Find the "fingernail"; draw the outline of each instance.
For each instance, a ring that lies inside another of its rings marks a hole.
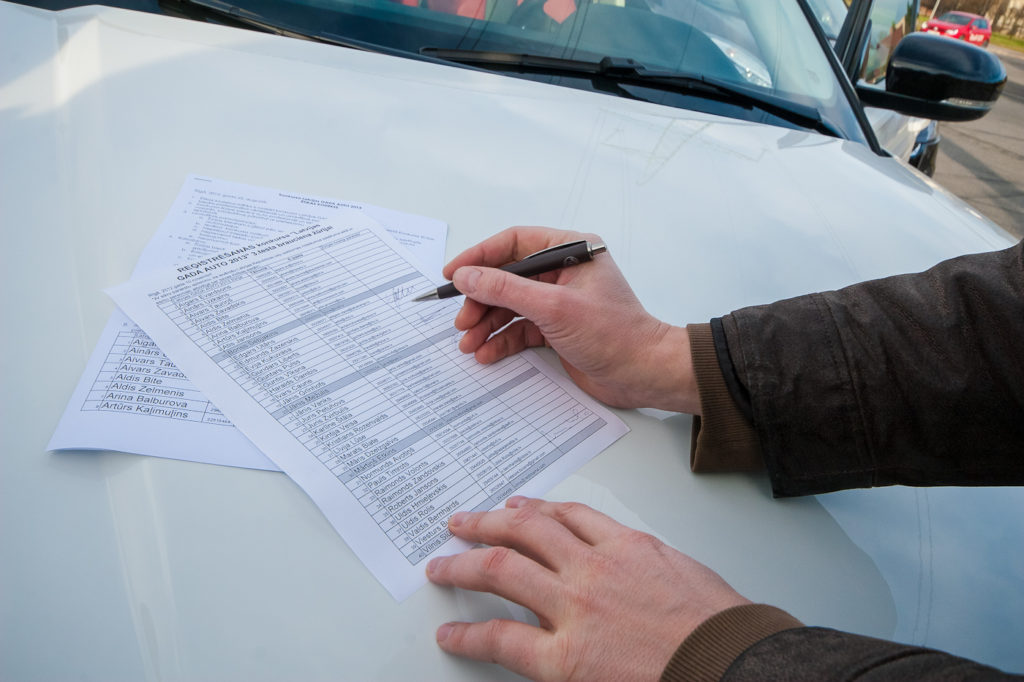
[[[455,512],[449,520],[449,528],[455,527],[462,524],[465,520],[468,512]]]
[[[429,561],[426,567],[426,571],[428,575],[432,575],[436,573],[442,566],[444,561],[444,557],[436,557]]]
[[[457,270],[454,275],[453,282],[458,290],[464,294],[470,294],[475,292],[478,281],[481,275],[480,269],[473,267],[462,267]]]
[[[449,623],[446,623],[439,627],[436,633],[436,638],[438,642],[444,642],[448,638],[450,634],[453,629],[453,624]]]
[[[521,496],[515,496],[508,499],[506,503],[506,508],[518,508],[522,506],[527,502],[528,498]]]

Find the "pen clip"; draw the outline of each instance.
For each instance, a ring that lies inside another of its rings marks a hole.
[[[522,260],[526,260],[551,252],[587,243],[586,240],[580,240],[571,242],[550,247],[531,254],[523,258]]]

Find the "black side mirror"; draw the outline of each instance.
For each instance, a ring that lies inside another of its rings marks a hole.
[[[865,105],[894,110],[908,115],[945,121],[967,121],[977,119],[989,112],[998,98],[1007,79],[1006,71],[997,57],[982,48],[959,41],[932,34],[913,33],[904,37],[893,50],[887,67],[884,91],[864,85],[856,85],[857,94]]]

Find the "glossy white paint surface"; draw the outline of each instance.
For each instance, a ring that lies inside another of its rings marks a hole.
[[[125,280],[188,173],[366,202],[445,220],[450,226],[448,256],[510,224],[544,224],[599,232],[650,311],[674,323],[701,321],[746,305],[931,265],[949,255],[1008,246],[1008,236],[921,175],[859,145],[824,137],[479,73],[161,17],[93,7],[55,14],[0,3],[0,215],[3,237],[0,506],[0,679],[475,679],[507,676],[493,667],[448,658],[434,646],[433,629],[443,621],[520,613],[494,598],[427,587],[397,605],[363,567],[303,493],[283,475],[112,453],[46,453],[44,447],[113,306],[101,289]],[[835,518],[815,499],[772,501],[763,476],[693,476],[688,469],[690,417],[619,411],[633,431],[552,492],[551,497],[583,501],[659,536],[715,568],[748,597],[781,605],[809,623],[925,642],[1019,670],[1024,562],[1022,491],[857,491],[827,498]],[[877,524],[879,508],[894,510],[886,524]],[[862,548],[880,542],[886,551],[869,556]]]

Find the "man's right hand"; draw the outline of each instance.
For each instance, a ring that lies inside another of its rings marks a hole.
[[[459,347],[482,363],[492,363],[529,347],[547,345],[555,350],[572,379],[589,394],[616,408],[651,407],[699,415],[700,407],[690,356],[689,336],[684,328],[663,323],[646,312],[609,254],[598,255],[592,262],[542,275],[535,281],[495,269],[552,246],[578,240],[601,241],[596,235],[542,228],[517,227],[506,230],[461,253],[446,266],[443,272],[467,298],[454,323],[465,334]]]

